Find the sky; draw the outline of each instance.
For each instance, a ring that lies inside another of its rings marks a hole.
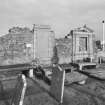
[[[28,27],[32,29],[34,23],[35,24],[43,24],[50,25],[54,31],[57,38],[62,37],[63,37],[69,33],[71,29],[79,27],[81,27],[85,24],[89,27],[94,30],[96,35],[96,39],[98,39],[102,40],[102,20],[105,20],[105,0],[0,0],[0,35],[4,35],[7,33],[8,33],[9,28],[11,28],[14,26],[24,27]]]

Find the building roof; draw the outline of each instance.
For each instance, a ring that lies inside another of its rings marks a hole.
[[[72,31],[83,32],[88,32],[93,33],[94,31],[90,28],[86,26],[86,24],[82,27],[76,28]]]
[[[82,27],[76,28],[70,31],[69,35],[68,33],[66,37],[69,36],[73,35],[73,31],[78,32],[82,32],[93,33],[94,31],[90,28],[86,26],[86,24]]]

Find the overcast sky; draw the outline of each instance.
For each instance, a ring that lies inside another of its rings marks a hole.
[[[51,25],[52,29],[55,31],[56,35],[56,37],[62,37],[69,33],[70,30],[74,28],[84,26],[82,25],[87,24],[87,26],[91,28],[95,31],[96,35],[96,38],[101,38],[102,40],[102,24],[101,22],[104,18],[105,20],[105,0],[0,0],[0,35],[3,35],[7,33],[9,28],[10,28],[13,26],[26,26],[32,28],[32,25],[35,24],[44,24]]]

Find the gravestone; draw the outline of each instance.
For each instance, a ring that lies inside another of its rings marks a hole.
[[[26,84],[26,79],[25,75],[21,74],[23,75],[19,75],[17,84],[16,85],[15,89],[16,89],[13,96],[11,103],[11,105],[23,105],[23,102],[25,94],[27,83]]]
[[[63,99],[64,87],[65,74],[65,70],[63,70],[60,66],[56,66],[54,67],[53,68],[53,72],[52,70],[53,74],[52,72],[52,78],[50,91],[51,95],[60,103],[63,103]]]

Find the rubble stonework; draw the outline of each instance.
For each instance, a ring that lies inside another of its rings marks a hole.
[[[58,52],[59,62],[60,64],[67,63],[71,62],[72,48],[72,41],[69,37],[68,39],[64,38],[59,38],[61,39],[56,39],[56,45]]]
[[[9,29],[9,33],[27,33],[32,31],[28,28],[26,27],[23,28],[19,27],[18,27],[14,27]]]
[[[0,54],[0,59],[2,59],[1,65],[11,64],[24,63],[30,62],[34,59],[33,54],[34,56],[33,52],[35,50],[36,51],[37,51],[36,57],[37,55],[38,59],[41,58],[41,60],[45,58],[47,59],[41,63],[44,63],[49,60],[50,60],[50,59],[53,55],[53,44],[56,43],[52,40],[54,39],[53,35],[53,31],[48,27],[47,29],[45,24],[45,27],[43,24],[43,27],[41,26],[38,27],[33,30],[28,29],[30,28],[23,27],[25,28],[18,27],[14,27],[10,29],[9,28],[9,33],[0,38],[1,47],[0,48],[1,54],[0,52],[1,56]],[[35,49],[33,51],[34,46],[33,42],[35,41],[32,39],[36,39],[34,37],[34,32],[35,34],[39,34],[37,36],[37,44],[34,45],[36,45]],[[30,46],[30,47],[28,46],[29,44]],[[43,36],[43,41],[42,39]],[[37,33],[36,32],[37,30]]]

